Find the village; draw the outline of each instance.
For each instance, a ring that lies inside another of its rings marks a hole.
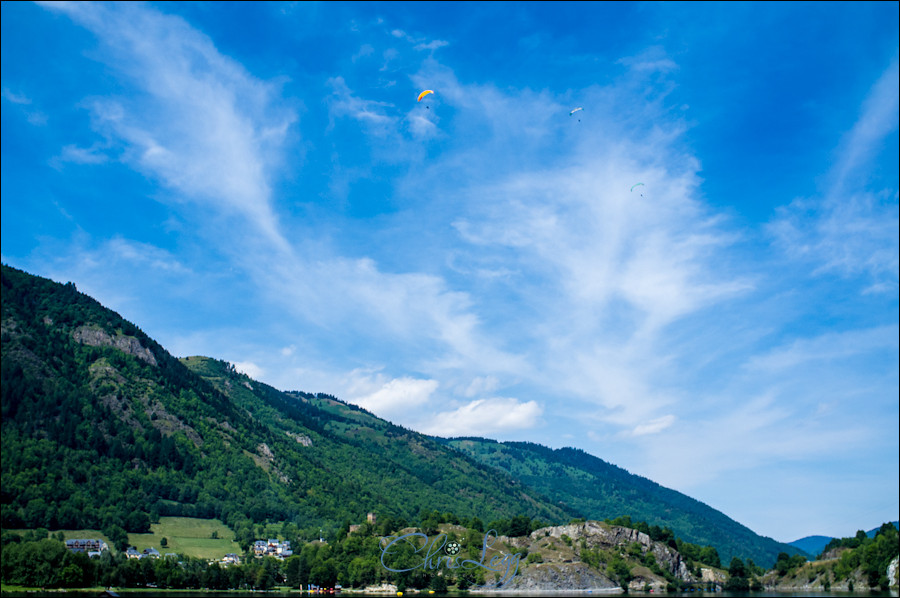
[[[256,540],[252,547],[252,553],[256,558],[269,557],[282,560],[293,555],[290,542],[286,540],[282,541],[277,539]],[[71,539],[66,541],[66,548],[72,553],[85,553],[92,558],[100,558],[103,552],[109,550],[107,543],[100,539]],[[138,551],[136,547],[130,545],[125,552],[126,558],[131,559],[158,558],[171,558],[178,559],[180,555],[173,553],[162,554],[156,549],[151,547]],[[220,559],[213,559],[210,563],[217,562],[225,565],[240,564],[241,556],[235,553],[227,553]]]

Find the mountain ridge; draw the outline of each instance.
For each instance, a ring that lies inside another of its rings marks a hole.
[[[551,449],[530,443],[507,443],[502,446],[531,460],[510,463],[508,471],[453,446],[454,440],[430,437],[396,425],[331,395],[279,390],[250,378],[222,360],[203,357],[176,358],[139,328],[69,284],[64,285],[2,265],[3,406],[2,526],[107,528],[120,538],[123,531],[146,531],[152,519],[163,515],[218,517],[236,531],[239,542],[248,543],[267,522],[280,521],[311,537],[322,527],[335,530],[343,520],[358,521],[371,511],[399,520],[418,520],[424,511],[452,511],[461,516],[489,520],[525,516],[556,525],[587,514],[588,497],[603,488],[619,491],[615,502],[623,512],[602,513],[604,518],[629,514],[628,505],[655,492],[692,506],[723,527],[709,538],[724,555],[737,554],[768,564],[774,547],[734,546],[732,524],[750,533],[738,538],[762,538],[709,506],[576,449]],[[529,468],[540,457],[548,468],[593,479],[596,486],[574,484],[564,496]],[[656,513],[647,523],[666,526],[673,522]],[[85,488],[109,486],[116,492],[101,496]],[[701,538],[686,528],[676,533]]]
[[[474,437],[446,439],[447,443],[485,463],[519,478],[527,485],[547,496],[554,502],[565,503],[578,512],[581,518],[604,520],[625,516],[652,525],[670,527],[678,537],[695,544],[716,546],[724,562],[728,562],[733,556],[750,557],[760,563],[773,563],[780,552],[793,553],[799,549],[759,535],[726,515],[700,501],[609,463],[580,449],[568,447],[553,449],[529,442],[501,442]]]

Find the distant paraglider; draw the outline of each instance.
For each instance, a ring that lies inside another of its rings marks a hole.
[[[583,111],[583,107],[577,107],[575,108],[569,112],[570,117],[576,113],[576,112]],[[578,120],[580,123],[580,118]]]
[[[417,102],[421,102],[426,96],[430,94],[434,94],[434,91],[429,89],[430,90],[425,90],[420,93],[417,98]],[[430,109],[430,106],[426,105],[426,109]]]
[[[631,187],[630,191],[633,192],[636,187],[641,186],[645,186],[644,183],[636,183]],[[641,197],[643,196],[641,192]]]

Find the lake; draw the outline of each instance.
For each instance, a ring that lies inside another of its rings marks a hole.
[[[170,598],[258,598],[266,596],[334,596],[375,597],[396,596],[396,593],[370,593],[345,591],[338,594],[312,594],[295,590],[257,591],[228,591],[137,589],[116,591],[121,598],[149,598],[159,596]],[[870,592],[769,592],[732,593],[728,592],[702,592],[654,593],[632,592],[627,596],[651,597],[656,596],[697,598],[703,596],[722,598],[783,598],[787,597],[808,598],[815,596],[838,597],[864,597],[871,598],[900,596],[896,590],[885,592],[878,591]],[[554,598],[601,596],[622,596],[622,593],[591,592],[587,591],[575,592],[563,591],[551,592],[453,592],[440,594],[424,592],[406,591],[404,597],[440,598],[445,597],[466,597],[475,598],[482,596],[492,598],[538,596],[550,596]],[[65,590],[7,591],[3,590],[2,598],[52,598],[71,597],[84,598],[100,596],[102,591],[94,590]]]

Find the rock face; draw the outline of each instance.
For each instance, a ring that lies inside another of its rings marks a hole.
[[[727,577],[724,572],[715,570],[710,568],[701,568],[701,583],[708,583],[723,584],[727,582]]]
[[[531,566],[514,577],[508,585],[502,589],[518,592],[532,592],[570,590],[590,590],[621,591],[618,585],[600,572],[583,563],[576,563],[542,563]]]
[[[596,548],[609,549],[615,547],[627,547],[636,543],[640,544],[642,553],[651,552],[660,566],[681,581],[689,583],[693,583],[697,581],[691,574],[686,564],[678,552],[663,544],[652,541],[648,535],[633,529],[619,526],[611,526],[595,521],[588,521],[583,523],[540,529],[531,534],[532,540],[547,533],[551,536],[560,538],[564,535],[579,543],[583,539],[587,548]]]
[[[521,561],[519,571],[502,590],[521,592],[590,591],[609,593],[623,591],[616,573],[607,570],[605,561],[598,566],[592,566],[587,563],[596,560],[598,553],[627,562],[631,578],[628,584],[629,590],[638,591],[649,589],[656,591],[665,590],[668,583],[665,577],[653,572],[646,564],[655,562],[663,571],[686,583],[697,583],[679,553],[664,544],[652,541],[648,535],[633,529],[592,521],[582,523],[542,528],[525,537],[499,537],[496,545],[505,547],[509,552],[527,554]],[[709,569],[706,575],[712,579],[719,580],[715,572]],[[593,554],[594,559],[582,559],[588,550]]]
[[[895,587],[900,586],[900,557],[895,557],[889,564],[887,571],[887,575],[890,587]]]
[[[75,341],[86,345],[98,347],[113,347],[138,358],[153,366],[157,366],[157,361],[153,353],[141,345],[140,341],[134,337],[118,334],[114,337],[101,328],[92,326],[82,326],[73,331],[72,335]]]

